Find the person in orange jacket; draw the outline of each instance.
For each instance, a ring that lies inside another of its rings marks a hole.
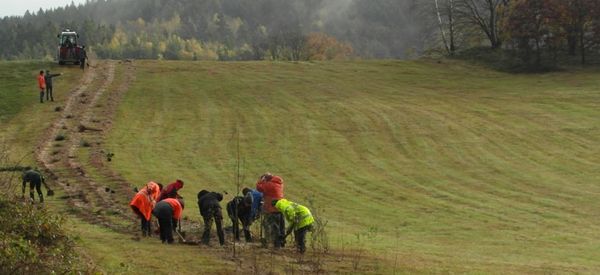
[[[271,202],[274,200],[281,199],[285,196],[283,192],[284,188],[283,178],[275,176],[270,173],[264,173],[259,179],[256,185],[258,191],[263,193],[264,204],[263,205],[264,218],[262,224],[264,235],[263,245],[266,245],[269,241],[273,241],[274,248],[279,248],[285,246],[285,221],[283,216],[278,209],[273,206]]]
[[[159,223],[160,233],[160,238],[162,242],[170,244],[174,242],[173,236],[173,232],[177,223],[181,218],[184,207],[184,203],[182,199],[166,198],[156,204],[152,212],[154,216],[158,219]]]
[[[44,92],[46,88],[46,84],[43,70],[41,70],[37,79],[38,80],[38,84],[40,91],[40,103],[43,103],[44,93]]]
[[[136,194],[130,202],[130,206],[140,219],[141,221],[141,228],[143,236],[151,236],[151,221],[152,211],[154,207],[162,189],[162,184],[150,181],[142,188]]]

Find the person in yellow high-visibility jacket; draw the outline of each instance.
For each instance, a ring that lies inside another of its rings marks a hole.
[[[295,240],[297,248],[300,253],[304,253],[306,249],[305,242],[307,232],[312,230],[312,225],[314,222],[314,218],[308,208],[304,206],[290,201],[286,199],[280,199],[278,200],[273,200],[272,205],[280,211],[288,222],[289,226],[286,233],[286,238],[293,230],[294,232]]]

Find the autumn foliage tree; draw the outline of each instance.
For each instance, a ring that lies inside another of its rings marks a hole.
[[[542,61],[544,52],[556,56],[559,51],[574,55],[578,52],[581,58],[581,64],[586,64],[586,53],[600,45],[600,6],[596,0],[512,0],[509,5],[504,19],[500,25],[505,31],[505,39],[515,46],[523,60],[528,63],[535,54],[534,65],[540,65]]]
[[[507,12],[507,16],[501,25],[506,31],[505,35],[516,45],[524,60],[528,63],[533,51],[535,55],[535,65],[540,65],[542,58],[542,48],[549,46],[557,42],[553,39],[561,33],[554,31],[553,26],[559,17],[558,7],[555,0],[513,0],[510,5]]]
[[[306,47],[307,60],[342,60],[350,58],[353,54],[353,50],[352,46],[348,43],[341,42],[333,37],[323,33],[310,33],[306,38],[305,49]]]
[[[557,22],[565,33],[569,47],[569,53],[573,56],[578,48],[582,64],[586,64],[586,58],[587,50],[598,45],[598,40],[600,36],[600,29],[598,28],[600,12],[600,3],[596,0],[562,0],[556,2],[556,7],[561,11],[561,16]]]

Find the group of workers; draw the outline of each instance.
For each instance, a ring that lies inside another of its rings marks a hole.
[[[293,232],[297,249],[300,253],[306,252],[306,233],[312,229],[314,218],[308,208],[284,198],[284,185],[282,177],[266,173],[257,180],[256,189],[244,188],[241,196],[235,196],[226,205],[227,213],[232,222],[233,234],[236,241],[240,241],[240,223],[246,242],[252,242],[253,238],[249,227],[262,216],[262,238],[264,246],[272,242],[274,248],[284,247],[286,238]],[[184,186],[184,182],[179,179],[163,188],[162,184],[151,181],[138,191],[130,202],[130,206],[140,219],[142,236],[151,236],[151,217],[155,216],[158,221],[161,242],[170,244],[174,242],[173,232],[179,233],[176,228],[180,223],[184,207],[184,199],[177,193]],[[215,224],[219,242],[221,246],[225,243],[222,208],[220,203],[223,199],[223,194],[202,189],[197,195],[197,201],[200,213],[204,222],[204,229],[201,239],[202,243],[208,245],[210,240],[212,224]],[[287,232],[285,229],[286,219],[288,223]]]

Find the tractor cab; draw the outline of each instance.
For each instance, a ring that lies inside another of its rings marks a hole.
[[[57,35],[59,42],[57,56],[58,63],[61,65],[68,63],[79,64],[81,57],[83,53],[83,45],[78,44],[78,40],[79,36],[76,32],[69,29],[65,29]]]

